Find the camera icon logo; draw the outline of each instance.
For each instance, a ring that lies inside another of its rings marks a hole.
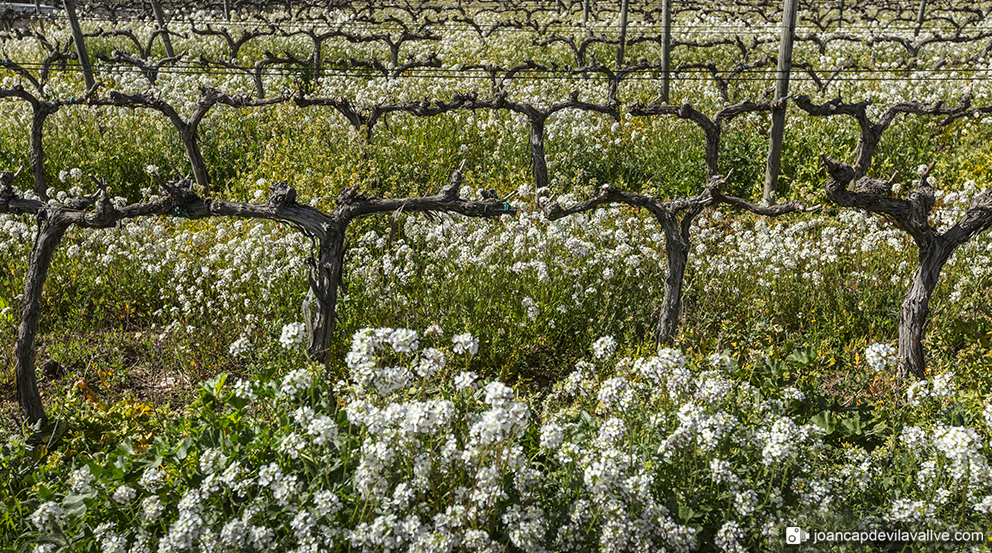
[[[810,535],[799,527],[787,527],[785,534],[787,544],[799,544],[808,540]]]

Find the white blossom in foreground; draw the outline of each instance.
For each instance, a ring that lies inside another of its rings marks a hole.
[[[280,392],[285,395],[291,397],[295,397],[300,392],[308,390],[312,384],[312,378],[307,370],[302,368],[291,371],[285,375],[281,383]]]
[[[125,485],[117,488],[112,496],[114,501],[123,505],[128,504],[136,498],[137,492],[134,488]]]
[[[867,363],[875,372],[879,372],[889,367],[894,367],[897,361],[896,350],[892,345],[883,343],[873,343],[866,348],[865,354]]]
[[[240,357],[251,351],[252,347],[251,343],[247,337],[242,337],[229,345],[229,353],[235,357]]]
[[[50,525],[60,524],[65,518],[65,511],[55,502],[49,501],[41,505],[30,517],[32,524],[39,530],[46,530]]]
[[[281,335],[279,340],[283,348],[287,349],[291,349],[303,343],[306,338],[306,326],[302,323],[290,323],[283,326]]]
[[[592,348],[593,356],[597,359],[609,359],[615,352],[617,346],[617,342],[613,336],[603,336],[593,343]]]
[[[458,354],[466,354],[473,355],[477,354],[479,343],[478,338],[473,337],[472,333],[462,333],[464,334],[455,335],[452,339],[453,347],[453,351]]]

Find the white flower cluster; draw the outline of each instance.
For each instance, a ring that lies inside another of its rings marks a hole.
[[[597,359],[609,359],[614,353],[617,346],[617,342],[613,336],[603,336],[593,343],[592,348],[593,356]]]
[[[894,367],[897,361],[895,348],[889,344],[881,343],[873,343],[866,348],[865,355],[867,363],[875,372],[879,372],[889,367]]]
[[[280,388],[280,393],[290,398],[296,397],[299,393],[304,392],[310,389],[313,382],[312,377],[307,369],[302,368],[293,370],[286,374],[283,378]]]
[[[137,497],[137,489],[124,485],[118,487],[113,494],[113,500],[119,504],[124,505],[131,503]]]
[[[75,471],[74,470],[67,483],[72,492],[78,494],[83,494],[89,491],[91,485],[95,478],[95,477],[91,472],[89,466],[85,465]]]
[[[935,509],[933,505],[925,501],[917,501],[906,499],[898,499],[892,502],[891,508],[887,518],[891,522],[920,522],[930,520],[934,515]]]
[[[231,343],[229,347],[229,354],[235,357],[241,357],[252,350],[252,345],[247,337],[242,337]]]
[[[473,355],[477,354],[479,343],[478,338],[473,337],[473,335],[469,333],[462,334],[456,335],[452,338],[453,347],[453,351],[458,354],[464,354]]]
[[[945,467],[952,479],[960,482],[985,483],[992,482],[992,473],[987,458],[980,452],[984,445],[981,437],[974,428],[953,426],[949,427],[938,423],[932,433],[932,446],[947,459],[949,466]]]
[[[306,328],[304,323],[290,323],[283,326],[281,335],[279,340],[283,348],[288,349],[292,349],[298,346],[304,342],[306,338]]]
[[[205,451],[201,454],[199,465],[202,472],[209,475],[210,474],[224,470],[227,465],[228,457],[219,450],[210,448]]]
[[[60,524],[65,520],[66,514],[62,507],[55,502],[50,501],[41,504],[35,512],[31,515],[30,519],[33,525],[39,530],[45,530],[51,526]]]
[[[922,380],[915,382],[907,388],[906,394],[909,404],[915,406],[920,404],[923,399],[930,398],[938,399],[941,398],[952,397],[957,390],[954,381],[955,371],[949,371],[936,375],[928,380]]]

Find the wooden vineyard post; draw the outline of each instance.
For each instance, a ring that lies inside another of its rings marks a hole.
[[[619,70],[623,65],[626,36],[628,13],[628,8],[629,0],[622,0],[621,11],[620,34],[616,62],[616,69]]]
[[[583,23],[588,24],[590,9],[590,0],[583,0]]]
[[[796,21],[798,0],[784,0],[782,26],[782,33],[778,57],[777,76],[775,94],[775,103],[772,113],[772,126],[763,192],[763,201],[767,206],[776,203],[777,183],[779,174],[785,121],[785,105],[782,100],[788,95],[789,77],[791,69],[793,42]]]
[[[167,29],[164,11],[160,4],[159,0],[151,0],[152,7],[158,24],[163,31],[162,36],[164,46],[168,57],[175,57],[175,55],[169,34]]]
[[[670,75],[671,41],[671,22],[672,16],[671,12],[672,4],[672,0],[664,0],[663,7],[663,35],[661,61],[662,67],[662,80],[661,101],[667,104],[670,100]]]
[[[74,0],[63,0],[63,6],[70,23],[71,28],[78,59],[84,75],[87,90],[92,90],[96,83],[93,74],[85,44],[83,34],[78,19],[75,8]]]
[[[914,36],[918,36],[921,30],[924,20],[926,11],[926,7],[927,3],[926,0],[921,0],[918,10],[916,25]]]

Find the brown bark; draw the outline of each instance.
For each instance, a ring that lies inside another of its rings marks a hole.
[[[549,182],[548,175],[548,171],[544,146],[544,135],[545,119],[539,117],[531,120],[529,136],[529,143],[532,165],[532,171],[536,189],[547,187]]]
[[[344,260],[344,228],[339,224],[329,229],[327,236],[319,242],[319,256],[311,270],[311,289],[316,302],[313,332],[310,337],[308,351],[310,358],[324,367],[330,363],[330,350],[336,318],[336,305],[338,290],[341,286]]]
[[[678,106],[662,104],[656,102],[647,105],[640,103],[632,104],[628,111],[635,116],[673,115],[693,122],[703,131],[705,139],[705,160],[707,175],[710,179],[720,175],[719,162],[719,153],[723,124],[744,113],[770,111],[773,106],[773,101],[766,99],[761,99],[757,102],[747,101],[725,107],[716,112],[712,119],[695,109],[689,103]]]
[[[679,324],[684,276],[688,261],[688,256],[690,247],[688,227],[684,233],[677,217],[659,218],[659,222],[664,230],[665,236],[667,267],[664,284],[664,292],[656,335],[656,339],[659,344],[669,344],[673,341]],[[701,206],[693,206],[683,216],[684,221],[690,221],[702,210]]]
[[[915,188],[905,200],[888,196],[888,182],[864,178],[859,183],[860,191],[847,190],[857,171],[849,165],[823,156],[824,163],[829,175],[825,187],[828,198],[841,206],[861,208],[873,212],[887,215],[896,221],[900,228],[912,236],[918,248],[918,264],[910,287],[903,301],[899,318],[899,371],[904,376],[913,376],[922,380],[926,374],[925,348],[923,344],[929,315],[929,302],[936,287],[941,270],[955,249],[992,225],[992,191],[986,190],[973,199],[963,218],[942,235],[929,225],[929,215],[934,203],[934,190],[927,180],[933,165],[925,171]]]
[[[17,382],[18,401],[23,414],[30,425],[39,423],[44,427],[48,422],[37,386],[35,371],[35,344],[41,312],[41,303],[43,288],[53,256],[71,222],[61,211],[54,211],[50,215],[43,213],[38,214],[39,230],[30,255],[22,301],[18,331],[18,339],[15,351],[15,374]]]

